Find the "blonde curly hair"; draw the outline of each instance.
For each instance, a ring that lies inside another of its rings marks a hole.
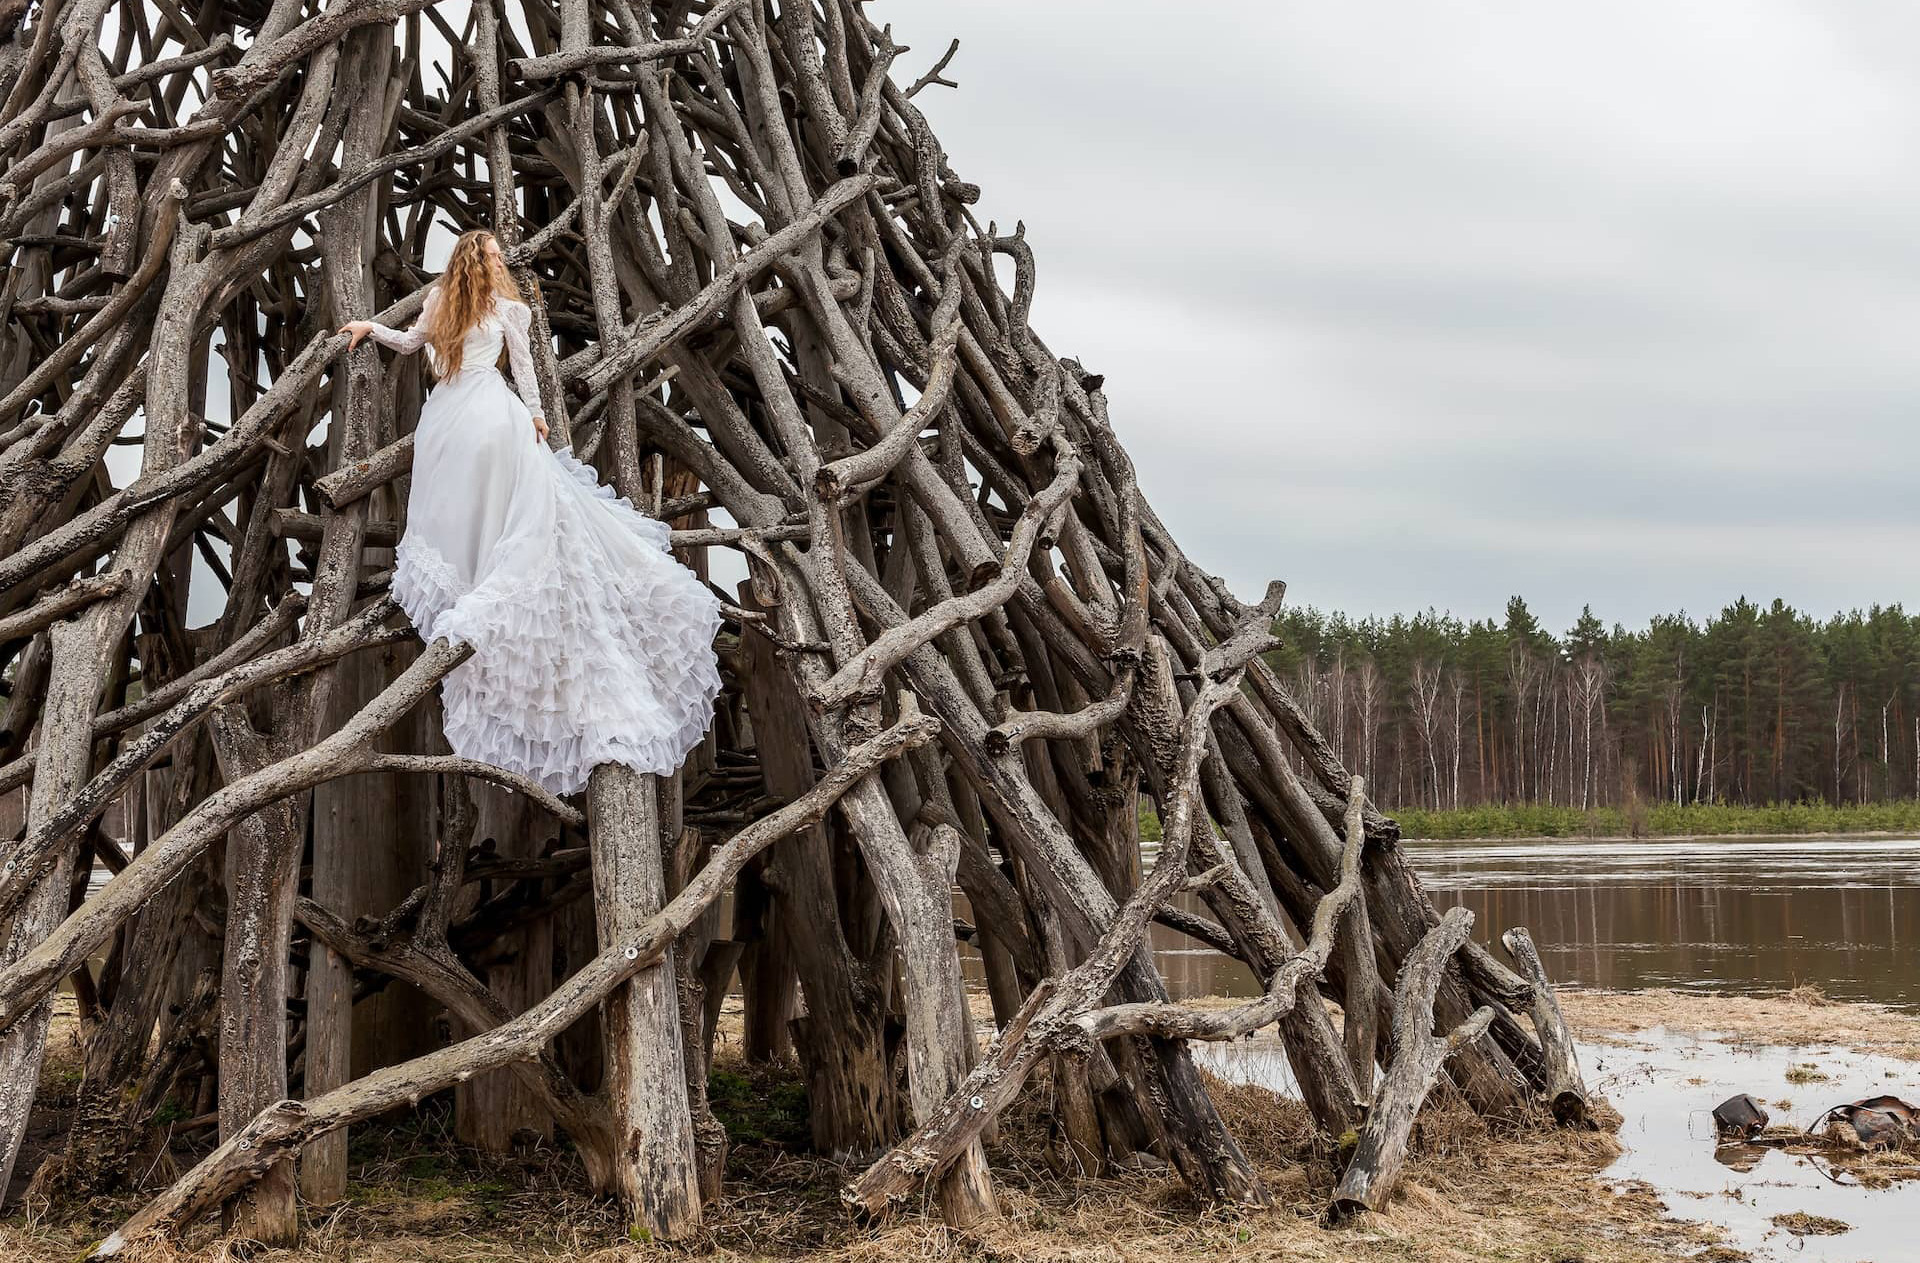
[[[489,252],[486,246],[495,239],[487,229],[473,229],[462,234],[456,241],[446,268],[437,282],[439,294],[426,326],[427,342],[433,349],[437,375],[444,379],[458,372],[462,364],[464,335],[488,313],[496,296],[522,302],[526,301],[501,257]]]

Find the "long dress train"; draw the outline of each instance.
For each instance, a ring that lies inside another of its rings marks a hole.
[[[419,415],[405,531],[397,547],[392,593],[423,638],[469,642],[476,652],[442,681],[446,737],[455,753],[527,775],[558,795],[582,789],[594,765],[615,761],[652,774],[674,771],[707,730],[722,683],[712,642],[720,622],[719,599],[668,552],[669,528],[618,496],[568,450],[552,450],[538,438],[531,419],[540,406],[529,341],[530,309],[502,297],[464,339],[461,368],[434,385]],[[375,324],[370,336],[396,350],[409,353],[426,345],[425,327],[439,292],[434,286],[416,323],[404,332]],[[504,342],[519,395],[495,367]]]

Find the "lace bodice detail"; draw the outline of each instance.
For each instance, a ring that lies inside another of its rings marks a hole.
[[[497,297],[490,312],[465,333],[462,348],[462,372],[476,369],[487,371],[495,367],[504,342],[516,391],[534,416],[544,415],[531,353],[530,335],[531,309],[525,302]],[[401,353],[413,353],[426,346],[429,361],[437,374],[440,370],[439,359],[427,341],[426,329],[441,294],[438,284],[430,286],[416,321],[404,332],[373,322],[369,335],[379,343]]]

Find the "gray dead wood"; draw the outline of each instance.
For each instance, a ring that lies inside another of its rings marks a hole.
[[[1408,957],[1395,989],[1395,1011],[1390,1055],[1354,1152],[1330,1202],[1330,1214],[1338,1221],[1364,1210],[1382,1210],[1399,1179],[1417,1113],[1437,1080],[1444,1063],[1455,1050],[1481,1037],[1492,1020],[1492,1009],[1482,1008],[1443,1037],[1433,1033],[1434,998],[1447,962],[1467,938],[1474,920],[1470,909],[1456,907],[1448,911]]]
[[[692,1121],[687,1094],[674,955],[668,952],[653,966],[615,989],[602,1004],[606,1049],[606,1095],[619,1142],[616,1182],[635,1229],[667,1241],[687,1237],[700,1227],[700,1196]],[[657,780],[610,763],[595,769],[589,784],[596,922],[603,953],[629,941],[666,902]]]
[[[912,80],[905,51],[858,0],[619,4],[534,0],[455,11],[414,0],[266,0],[253,5],[0,4],[0,673],[0,923],[0,1176],[27,1122],[52,987],[76,977],[90,1094],[120,1073],[140,1078],[124,1109],[92,1112],[76,1160],[120,1117],[133,1137],[167,1097],[221,1122],[221,1150],[131,1225],[172,1230],[225,1202],[234,1230],[284,1241],[292,1220],[283,1161],[309,1142],[308,1196],[340,1196],[347,1126],[454,1078],[458,1134],[503,1149],[517,1127],[572,1134],[593,1187],[625,1196],[650,1235],[684,1234],[699,1213],[685,1177],[682,1107],[703,1193],[720,1157],[703,1087],[718,991],[740,971],[750,1055],[799,1061],[815,1149],[865,1169],[866,1208],[931,1179],[941,1215],[964,1226],[998,1210],[985,1155],[1002,1085],[969,1110],[974,1075],[1050,1066],[1056,1158],[1087,1173],[1152,1152],[1202,1197],[1258,1203],[1270,1195],[1216,1107],[1189,1043],[1276,1024],[1316,1124],[1339,1135],[1400,1062],[1386,1034],[1440,914],[1330,742],[1260,655],[1275,603],[1241,600],[1187,556],[1143,493],[1099,372],[1050,348],[1029,320],[1046,271],[1022,224],[992,225],[918,102],[955,53]],[[351,316],[405,326],[419,313],[443,229],[491,226],[533,314],[535,372],[552,435],[671,531],[670,546],[705,579],[704,548],[738,549],[751,577],[714,644],[726,682],[704,747],[658,794],[609,771],[583,804],[448,753],[434,690],[465,650],[415,642],[390,600],[429,372],[334,333]],[[1584,1095],[1539,963],[1462,943],[1418,986],[1443,1030],[1488,1013],[1485,1037],[1453,1048],[1446,1075],[1489,1118]],[[1216,1012],[1173,1003],[1143,931],[1157,922],[1250,965],[1263,994]],[[836,780],[885,725],[926,713],[940,734],[879,776]],[[955,943],[957,885],[984,965],[998,1042],[979,1049]],[[695,889],[702,911],[635,975],[597,949],[669,919]],[[733,843],[833,785],[838,809],[739,866]],[[73,1160],[42,1184],[62,1199],[107,1176],[111,1161]],[[1138,825],[1143,800],[1173,832],[1159,868]],[[543,1057],[554,1021],[591,1012]],[[705,908],[734,895],[732,937]],[[290,1064],[312,1101],[285,1104]],[[215,1038],[218,1067],[182,1051]]]
[[[1502,942],[1533,986],[1532,1002],[1528,1012],[1537,1034],[1547,1074],[1546,1097],[1557,1120],[1564,1124],[1582,1124],[1588,1121],[1588,1095],[1577,1061],[1573,1037],[1528,930],[1516,926],[1502,934]]]

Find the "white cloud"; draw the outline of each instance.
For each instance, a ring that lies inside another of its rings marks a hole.
[[[1908,599],[1920,577],[1920,519],[1904,486],[1920,455],[1913,415],[1920,398],[1920,249],[1912,229],[1920,203],[1920,92],[1909,71],[1920,11],[1871,1],[1700,0],[1586,6],[1540,0],[1230,3],[1202,7],[1178,28],[1137,0],[972,3],[889,10],[909,78],[959,34],[958,94],[931,87],[918,97],[961,176],[984,185],[983,215],[1026,223],[1040,263],[1034,322],[1052,347],[1107,374],[1114,416],[1141,465],[1147,491],[1191,553],[1250,594],[1269,573],[1289,579],[1293,600],[1374,613],[1436,605],[1479,616],[1521,591],[1552,626],[1567,625],[1586,601],[1610,621],[1778,595],[1812,611]]]

